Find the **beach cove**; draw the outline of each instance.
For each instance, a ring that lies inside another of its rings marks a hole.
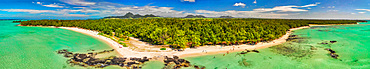
[[[126,47],[124,47],[116,42],[106,37],[99,35],[98,36],[98,32],[84,29],[79,28],[67,27],[57,27],[60,28],[78,32],[94,37],[103,41],[110,45],[113,49],[114,49],[123,57],[139,57],[137,58],[144,57],[150,57],[148,58],[159,56],[164,57],[162,56],[166,56],[173,57],[171,56],[190,57],[206,55],[215,54],[219,54],[229,52],[237,52],[242,51],[248,49],[248,50],[261,49],[284,43],[291,33],[290,31],[286,32],[288,33],[278,39],[274,40],[270,42],[261,42],[255,45],[248,45],[244,44],[242,45],[224,46],[221,47],[221,45],[211,46],[205,46],[199,47],[195,49],[190,48],[186,48],[184,51],[160,52],[142,52],[134,51]],[[292,31],[301,29],[306,28],[310,28],[307,26],[303,26],[305,27],[302,27],[290,29]]]

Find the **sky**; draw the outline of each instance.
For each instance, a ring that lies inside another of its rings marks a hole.
[[[139,14],[143,15],[148,14],[153,14],[158,16],[167,17],[184,17],[187,15],[203,15],[207,17],[232,16],[239,18],[272,18],[295,19],[370,19],[370,0],[0,0],[0,19],[92,19],[101,18],[109,16],[121,16],[128,12],[131,12],[135,14]]]

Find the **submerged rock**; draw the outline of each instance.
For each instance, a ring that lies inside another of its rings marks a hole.
[[[165,66],[167,66],[164,68],[168,68],[178,69],[182,67],[187,67],[191,66],[189,61],[188,61],[184,59],[179,59],[179,57],[177,56],[172,57],[174,58],[170,58],[166,56],[165,55],[165,59],[163,61],[165,62]],[[170,65],[175,65],[173,66],[169,67]],[[194,66],[195,68],[197,67],[195,66]]]
[[[240,53],[238,54],[247,54],[249,52],[254,52],[259,53],[259,51],[257,50],[245,50],[247,51],[243,51]]]
[[[332,43],[338,42],[336,41],[329,41]]]
[[[241,61],[238,61],[239,65],[244,66],[249,66],[252,65],[248,62],[247,61],[244,57]]]
[[[82,67],[90,66],[98,68],[103,68],[110,65],[117,65],[123,67],[130,67],[134,69],[142,68],[136,66],[142,64],[152,58],[148,58],[146,57],[140,58],[130,58],[130,60],[127,60],[127,58],[121,57],[112,56],[107,58],[96,58],[94,57],[98,54],[107,53],[114,51],[114,49],[110,50],[103,50],[105,51],[95,53],[93,52],[85,54],[74,53],[67,51],[69,50],[64,49],[62,50],[58,50],[57,53],[60,54],[64,54],[64,56],[68,58],[71,57],[73,57],[68,60],[68,62],[74,65],[84,66]]]
[[[333,58],[338,59],[339,55],[335,54],[337,53],[331,49],[327,48],[328,49],[324,49],[330,52],[330,56]]]

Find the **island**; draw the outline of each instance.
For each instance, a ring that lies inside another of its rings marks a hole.
[[[308,28],[310,24],[322,25],[329,24],[357,24],[358,21],[354,20],[316,20],[294,19],[266,19],[244,18],[213,18],[195,19],[187,18],[189,19],[181,18],[139,18],[137,19],[109,19],[87,20],[34,20],[24,21],[18,26],[41,26],[56,27],[70,30],[86,34],[102,40],[111,45],[111,47],[121,55],[120,57],[135,58],[141,58],[143,57],[151,59],[158,59],[161,61],[168,61],[166,57],[188,57],[222,53],[230,52],[249,51],[259,52],[256,49],[266,48],[286,42],[286,41],[293,30]]]

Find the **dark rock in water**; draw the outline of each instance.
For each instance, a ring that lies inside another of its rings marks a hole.
[[[182,63],[185,62],[185,61],[186,60],[182,59],[177,60]]]
[[[175,59],[176,59],[180,58],[177,56],[172,57]]]
[[[199,69],[199,66],[195,65],[194,68]]]
[[[289,35],[289,37],[297,37],[299,35]]]
[[[239,54],[247,54],[249,52],[245,52],[243,51]]]
[[[327,50],[331,53],[337,53],[331,49],[328,48],[324,50]]]
[[[247,52],[243,51],[240,53],[238,54],[247,54],[249,52],[254,52],[259,53],[259,51],[257,50],[247,50],[245,51]]]
[[[331,57],[337,59],[338,57],[338,55],[334,53],[330,53]]]
[[[336,54],[335,51],[334,51],[331,49],[324,49],[327,50],[330,52],[330,56],[333,58],[338,59],[339,55]]]
[[[84,66],[84,67],[88,66],[92,66],[98,68],[102,68],[111,65],[117,65],[123,67],[130,67],[134,69],[137,69],[142,67],[137,67],[137,65],[142,64],[147,61],[149,61],[150,58],[144,57],[142,59],[140,58],[130,58],[130,60],[128,61],[126,61],[127,58],[113,56],[106,58],[96,58],[94,57],[98,54],[107,53],[114,51],[114,49],[110,50],[105,50],[101,52],[95,53],[92,52],[87,54],[83,54],[68,52],[70,51],[63,49],[65,50],[60,50],[56,52],[59,54],[64,54],[64,56],[68,58],[69,57],[73,57],[68,60],[68,63],[70,63],[74,65]]]
[[[165,63],[165,67],[170,67],[168,66],[174,64],[176,65],[171,68],[178,69],[182,67],[189,67],[190,66],[190,62],[184,59],[179,59],[179,57],[177,56],[172,57],[174,58],[170,58],[166,56],[165,55],[165,59],[163,60]]]
[[[259,52],[258,50],[252,50],[252,52],[260,53]]]
[[[324,42],[323,42],[320,44],[329,44]]]
[[[329,41],[332,43],[338,42],[336,41]]]

